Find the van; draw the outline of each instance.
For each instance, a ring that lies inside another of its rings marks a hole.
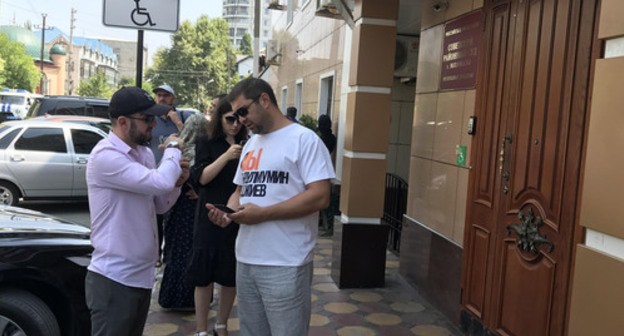
[[[21,89],[9,89],[5,88],[0,91],[0,113],[4,114],[6,119],[23,119],[26,115],[35,99],[39,97],[43,97],[42,95],[30,93],[29,91]]]
[[[36,99],[28,112],[26,118],[31,118],[48,115],[72,115],[89,116],[109,119],[108,112],[109,100],[98,98],[74,96],[44,96]]]

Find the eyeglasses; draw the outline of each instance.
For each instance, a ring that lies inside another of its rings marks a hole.
[[[248,115],[250,106],[257,102],[260,97],[261,96],[259,96],[254,99],[246,106],[241,107],[236,110],[234,114],[234,116],[239,117],[245,117]]]
[[[239,122],[237,117],[234,115],[229,115],[231,116],[226,116],[224,117],[226,122],[231,125],[232,125],[236,122]]]
[[[129,119],[137,120],[141,120],[147,124],[152,124],[155,120],[155,116],[151,115],[147,115],[144,117],[139,117],[123,116]]]

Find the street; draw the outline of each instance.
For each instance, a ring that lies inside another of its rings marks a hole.
[[[90,222],[88,206],[88,202],[86,201],[22,201],[16,206],[37,211],[56,217],[80,224],[86,227],[90,227]]]

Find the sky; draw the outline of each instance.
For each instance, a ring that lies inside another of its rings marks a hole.
[[[15,24],[20,26],[29,21],[34,25],[42,25],[42,14],[47,14],[46,21],[46,26],[53,26],[61,30],[69,36],[70,30],[70,14],[73,7],[76,11],[74,36],[115,38],[135,41],[137,37],[137,30],[131,29],[103,26],[103,1],[111,1],[106,3],[109,4],[125,0],[4,0],[0,0],[0,25],[12,25],[15,19]],[[222,0],[178,0],[180,11],[180,23],[187,20],[194,22],[200,15],[207,15],[211,18],[221,17],[222,11]],[[152,57],[159,48],[171,46],[170,39],[171,33],[145,30],[144,43],[149,53],[148,65],[152,63]],[[142,0],[144,4],[148,4],[150,0]]]

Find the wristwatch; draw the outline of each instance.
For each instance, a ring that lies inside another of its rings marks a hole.
[[[179,149],[179,142],[177,141],[172,141],[167,144],[166,148],[175,148]]]

